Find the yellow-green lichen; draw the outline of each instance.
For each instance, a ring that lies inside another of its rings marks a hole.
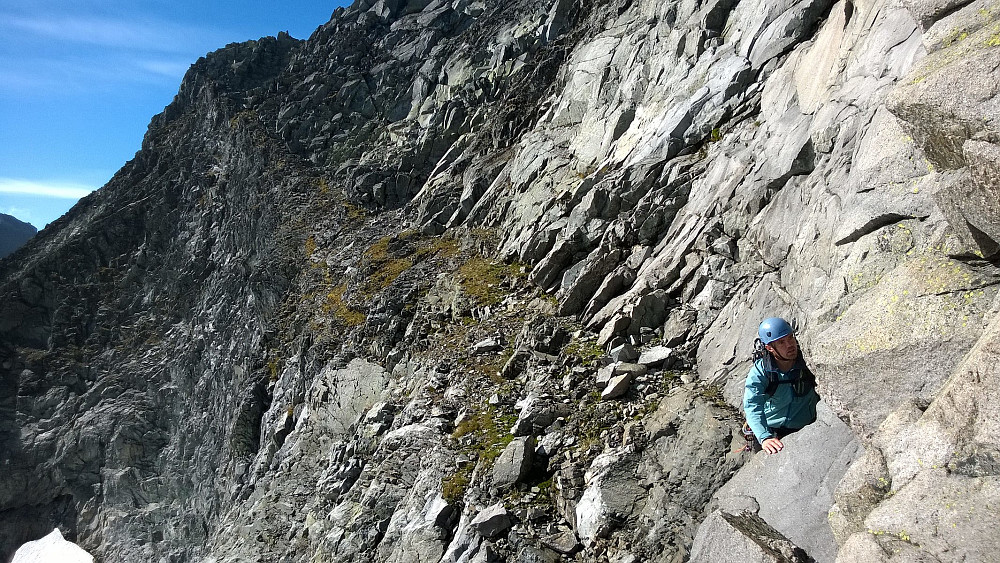
[[[327,295],[322,307],[323,312],[328,314],[341,323],[349,327],[358,326],[364,323],[367,315],[352,308],[345,302],[343,297],[346,290],[346,284],[341,284],[330,291]]]
[[[362,208],[349,202],[344,202],[345,213],[346,217],[350,220],[357,220],[365,218],[367,215],[366,211]]]
[[[273,382],[277,381],[280,375],[280,360],[276,357],[272,357],[268,362],[267,367],[268,371],[269,381]]]
[[[509,430],[516,420],[516,416],[502,412],[494,407],[488,407],[484,410],[475,412],[458,424],[452,434],[453,438],[467,444],[461,450],[478,458],[478,466],[484,471],[488,470],[496,459],[513,438]],[[450,503],[459,502],[471,483],[474,471],[474,464],[467,463],[455,472],[442,478],[442,497]]]
[[[423,238],[417,236],[415,231],[408,230],[396,235],[383,237],[377,241],[363,253],[365,268],[369,272],[362,291],[366,295],[370,296],[388,287],[404,272],[419,262],[433,256],[452,257],[460,251],[457,240],[446,236]],[[400,249],[393,251],[389,250],[393,243],[400,243]]]

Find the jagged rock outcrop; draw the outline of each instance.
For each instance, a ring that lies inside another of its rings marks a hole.
[[[734,553],[762,561],[986,560],[996,551],[997,459],[998,212],[998,85],[1000,11],[987,1],[736,0],[523,2],[357,0],[301,42],[285,35],[225,47],[193,64],[172,104],[154,118],[136,159],[0,266],[0,553],[59,527],[64,535],[106,560],[467,562],[472,561],[719,561]],[[824,400],[821,421],[789,437],[780,455],[737,455],[740,397],[756,323],[771,314],[794,318]]]

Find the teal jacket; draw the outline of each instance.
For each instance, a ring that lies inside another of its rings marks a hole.
[[[814,385],[793,385],[808,369],[801,357],[788,372],[781,372],[769,356],[764,358],[755,360],[746,379],[743,406],[747,421],[755,436],[761,442],[776,435],[769,429],[782,427],[796,429],[804,427],[816,420],[816,404],[820,401]],[[778,383],[772,396],[768,396],[766,392],[769,382],[768,371]],[[805,380],[812,380],[811,375],[806,375]]]

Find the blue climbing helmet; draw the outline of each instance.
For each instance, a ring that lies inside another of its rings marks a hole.
[[[792,327],[782,318],[771,317],[763,320],[759,325],[758,334],[761,341],[765,346],[793,332]]]

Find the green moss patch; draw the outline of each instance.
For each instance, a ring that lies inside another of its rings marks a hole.
[[[458,276],[464,292],[471,297],[481,306],[495,305],[510,293],[501,287],[502,282],[508,279],[524,281],[527,276],[520,264],[506,264],[491,261],[481,256],[474,256],[459,267]]]
[[[366,319],[366,315],[348,306],[343,297],[346,290],[346,284],[341,284],[328,293],[322,307],[323,312],[328,314],[348,327],[358,326],[364,323]]]
[[[583,340],[581,339],[573,339],[565,348],[563,354],[575,356],[580,359],[581,364],[585,366],[593,366],[604,354],[604,350],[597,343],[596,339]]]
[[[461,468],[455,473],[446,477],[442,481],[442,496],[450,505],[461,501],[470,484],[473,470],[472,464],[467,464]]]
[[[457,254],[459,250],[458,242],[452,238],[443,236],[437,237],[420,237],[413,231],[405,231],[396,235],[383,237],[377,241],[363,253],[363,267],[368,273],[362,291],[366,295],[371,296],[387,288],[404,272],[418,263],[434,256],[451,257]]]

